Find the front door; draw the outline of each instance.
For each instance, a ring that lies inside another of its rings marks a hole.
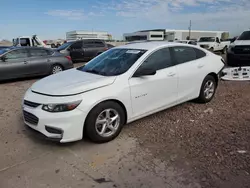
[[[73,61],[82,61],[84,59],[85,55],[83,47],[83,43],[82,41],[78,41],[76,42],[70,46],[70,55]]]
[[[137,70],[138,72],[141,69],[153,69],[157,71],[155,75],[136,77],[130,77],[129,81],[133,111],[133,117],[135,118],[139,116],[143,115],[164,107],[172,106],[176,104],[178,91],[177,92],[178,74],[174,65],[168,48],[162,48],[152,53],[141,65]]]
[[[22,77],[28,74],[28,68],[27,64],[28,60],[28,53],[26,49],[19,49],[11,51],[4,55],[4,61],[1,60],[0,63],[0,79],[6,79]]]

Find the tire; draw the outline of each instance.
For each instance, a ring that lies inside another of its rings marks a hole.
[[[198,102],[202,103],[206,103],[210,102],[213,98],[215,94],[217,88],[217,84],[215,78],[211,75],[207,75],[203,81],[200,91],[199,97],[197,99]],[[209,89],[210,88],[210,90],[206,92],[205,91]],[[211,83],[212,85],[209,87],[209,86]]]
[[[55,74],[63,71],[63,67],[60,65],[56,64],[52,66],[50,74]]]
[[[53,42],[51,45],[51,48],[56,48],[56,46]]]
[[[99,104],[90,111],[85,122],[84,129],[85,133],[89,138],[92,141],[98,143],[103,143],[111,141],[119,135],[125,123],[125,113],[123,109],[118,103],[112,101],[108,101]],[[113,120],[116,115],[117,119],[112,122],[114,123],[111,123],[113,117]],[[100,123],[98,123],[97,124],[98,118]],[[110,127],[114,127],[112,129],[108,128]],[[107,113],[109,113],[109,116],[107,116]],[[107,128],[102,128],[105,126]],[[108,127],[107,123],[109,123]]]
[[[227,50],[227,46],[225,46],[221,52],[222,54],[226,54]]]

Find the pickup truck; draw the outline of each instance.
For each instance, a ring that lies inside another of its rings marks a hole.
[[[198,41],[198,43],[197,44],[203,48],[204,48],[213,52],[216,52],[221,51],[224,55],[227,51],[228,46],[229,48],[230,42],[231,41],[223,41],[217,37],[201,37]]]
[[[246,66],[250,67],[250,30],[246,30],[230,45],[227,54],[227,64],[228,66],[237,67]]]

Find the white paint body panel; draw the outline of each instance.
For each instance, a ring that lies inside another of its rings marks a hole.
[[[45,129],[45,125],[50,125],[53,127],[62,129],[64,132],[61,142],[69,142],[82,139],[84,123],[89,112],[99,103],[108,100],[118,100],[123,104],[126,110],[128,123],[151,114],[186,101],[196,98],[199,94],[202,81],[208,74],[213,73],[217,74],[222,69],[224,65],[221,61],[221,57],[207,51],[198,47],[192,46],[190,47],[202,49],[207,55],[200,59],[179,65],[159,70],[154,76],[132,77],[133,74],[137,69],[151,53],[165,47],[184,46],[189,46],[191,45],[161,42],[150,42],[146,43],[137,43],[116,47],[116,48],[139,49],[149,50],[137,60],[128,71],[121,75],[114,77],[108,77],[91,74],[83,72],[73,69],[57,75],[50,76],[39,81],[32,86],[25,94],[24,99],[41,104],[56,103],[64,103],[82,100],[81,104],[74,110],[68,112],[52,113],[43,111],[40,106],[36,108],[31,108],[24,105],[24,109],[40,118],[39,123],[36,127],[25,122],[29,126],[47,136],[52,138],[55,136],[48,133]],[[32,92],[33,89],[37,92],[56,96],[46,96]],[[73,96],[57,96],[60,95],[69,95]],[[81,94],[72,95],[79,92]]]

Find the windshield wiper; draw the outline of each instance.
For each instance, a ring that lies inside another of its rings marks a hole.
[[[92,69],[88,70],[83,70],[86,72],[96,74],[105,76],[106,74],[102,72]]]

